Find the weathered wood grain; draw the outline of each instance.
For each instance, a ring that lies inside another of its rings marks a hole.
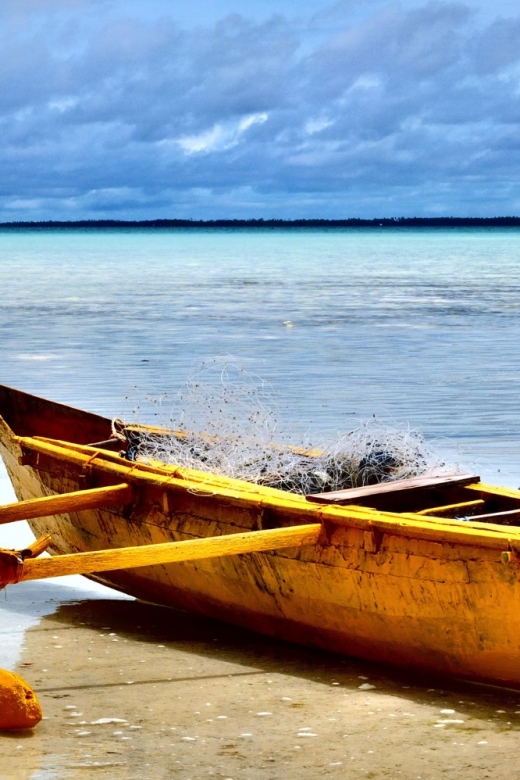
[[[265,551],[316,544],[322,528],[321,524],[309,524],[295,527],[233,534],[224,536],[176,542],[62,555],[51,558],[30,559],[25,562],[23,575],[21,581],[75,574],[84,574],[177,562]]]
[[[0,507],[0,525],[17,521],[56,515],[58,514],[125,504],[132,500],[132,487],[126,482],[112,486],[85,490],[26,500],[6,505]]]

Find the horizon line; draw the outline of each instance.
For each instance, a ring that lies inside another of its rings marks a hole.
[[[18,228],[41,229],[64,228],[111,228],[115,227],[132,228],[197,228],[201,227],[238,228],[245,227],[264,228],[285,227],[289,228],[308,227],[443,227],[520,227],[520,216],[498,216],[496,217],[402,217],[326,219],[316,218],[292,219],[265,218],[245,219],[232,219],[228,218],[205,220],[184,218],[140,220],[104,219],[21,221],[0,222],[0,228],[14,229]]]

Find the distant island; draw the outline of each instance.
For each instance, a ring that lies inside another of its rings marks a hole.
[[[223,228],[227,229],[248,228],[268,229],[277,228],[373,228],[387,227],[394,228],[409,227],[413,228],[452,227],[520,227],[520,216],[507,216],[505,217],[409,217],[362,219],[358,218],[340,219],[221,219],[209,220],[181,219],[127,220],[84,220],[62,221],[57,220],[0,222],[0,229],[61,229],[65,228],[76,229],[131,228],[148,229],[181,228]]]

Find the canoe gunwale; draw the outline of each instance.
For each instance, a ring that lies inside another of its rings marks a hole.
[[[283,506],[284,514],[303,524],[309,518],[308,522],[318,522],[328,525],[394,535],[414,539],[444,543],[468,545],[512,553],[520,544],[520,528],[489,523],[466,523],[453,519],[407,513],[392,513],[352,504],[338,506],[311,502],[306,497],[241,481],[166,465],[159,466],[127,461],[107,450],[40,437],[12,437],[21,448],[26,465],[31,465],[33,456],[48,455],[59,460],[78,463],[85,473],[98,471],[138,485],[151,484],[163,487],[169,491],[187,491],[201,498],[219,498],[232,505],[241,507],[254,505],[258,508],[276,510]],[[491,488],[480,483],[466,485],[466,488],[477,491]]]

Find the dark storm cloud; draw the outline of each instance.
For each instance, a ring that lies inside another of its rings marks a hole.
[[[1,219],[181,216],[335,216],[413,213],[512,213],[518,210],[517,182],[520,144],[520,17],[484,19],[462,3],[397,4],[343,2],[305,18],[289,19],[279,14],[257,22],[242,14],[231,14],[211,24],[183,25],[169,15],[140,17],[116,3],[81,4],[56,1],[22,16],[8,9],[0,34],[3,67],[0,71],[0,189]]]

